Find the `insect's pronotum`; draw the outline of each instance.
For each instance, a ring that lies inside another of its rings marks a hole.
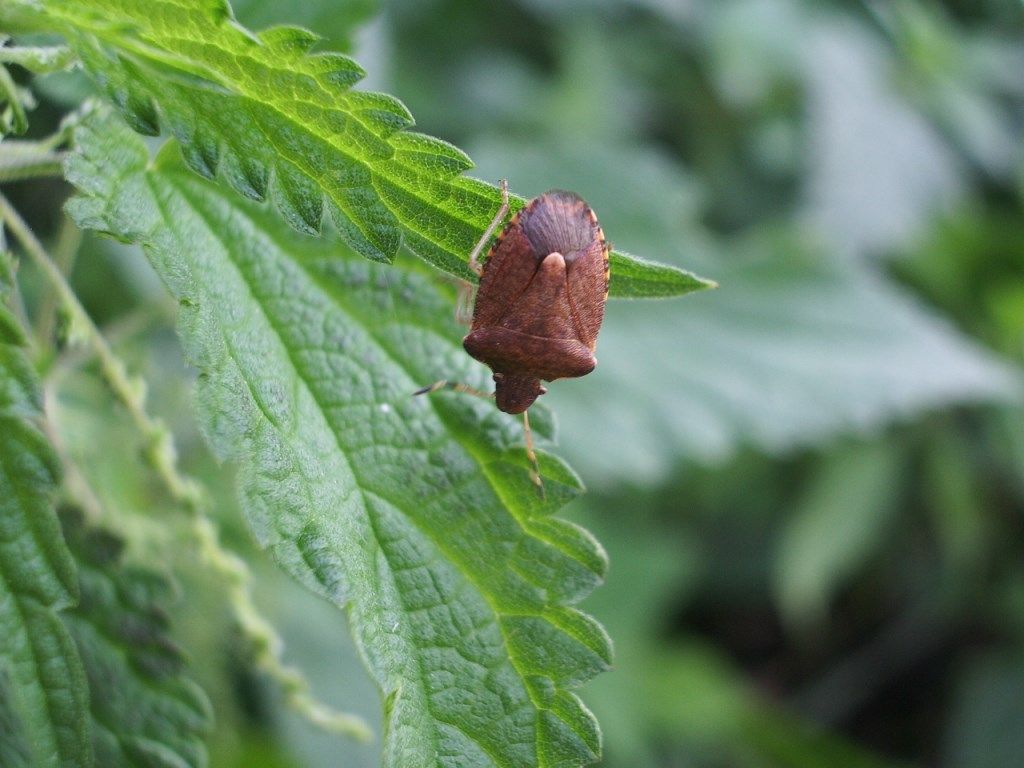
[[[609,247],[595,215],[585,201],[572,192],[553,190],[534,198],[512,218],[493,245],[481,267],[478,256],[508,211],[508,184],[502,180],[502,206],[469,257],[469,265],[480,277],[469,334],[462,341],[468,354],[492,368],[497,408],[509,414],[523,413],[528,457],[532,464],[531,479],[542,488],[526,411],[546,390],[540,382],[586,375],[596,367],[594,351],[606,304],[609,275]],[[469,387],[441,381],[416,393],[423,394],[447,387],[472,393]]]

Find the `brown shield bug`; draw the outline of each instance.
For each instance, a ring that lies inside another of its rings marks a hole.
[[[507,181],[502,180],[502,206],[469,257],[469,265],[480,277],[470,331],[462,342],[468,354],[492,368],[497,408],[509,414],[523,413],[528,456],[533,466],[532,479],[540,486],[539,472],[526,410],[546,391],[540,382],[586,375],[596,367],[594,351],[606,304],[609,276],[609,247],[595,215],[585,201],[572,192],[553,190],[534,198],[511,219],[493,245],[482,267],[476,258],[508,211]],[[441,381],[416,393],[421,394],[447,387],[472,393],[468,387]]]

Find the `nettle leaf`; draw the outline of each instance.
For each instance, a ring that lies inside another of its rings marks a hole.
[[[225,0],[121,0],[42,0],[46,24],[58,24],[92,76],[135,130],[155,136],[166,125],[180,143],[187,164],[205,177],[220,176],[242,195],[258,201],[270,196],[285,219],[300,232],[319,233],[326,211],[345,240],[362,255],[376,261],[391,261],[402,243],[434,266],[466,280],[476,280],[465,261],[499,207],[500,193],[494,186],[460,175],[474,164],[461,150],[439,139],[405,130],[415,122],[403,104],[387,94],[350,90],[365,74],[354,61],[338,53],[309,53],[318,38],[305,29],[280,26],[255,34],[235,23]],[[714,285],[676,267],[652,264],[622,253],[613,254],[611,295],[640,297],[679,295]],[[516,211],[526,201],[514,197],[511,208]]]
[[[64,534],[78,565],[80,604],[63,615],[82,657],[89,684],[92,720],[91,728],[97,766],[108,768],[147,766],[174,768],[206,766],[206,751],[201,739],[211,725],[212,715],[204,693],[182,674],[183,656],[168,636],[168,619],[163,607],[171,593],[171,584],[158,573],[120,563],[123,542],[105,531],[86,527],[79,512],[65,508],[61,514]]]
[[[0,666],[0,764],[8,768],[32,768],[32,751],[27,732],[15,708],[15,693],[11,679],[5,667]]]
[[[483,386],[483,371],[463,353],[449,298],[417,271],[374,265],[340,248],[291,232],[262,207],[229,195],[188,171],[171,145],[151,164],[143,143],[115,119],[95,115],[77,131],[78,150],[66,170],[83,194],[68,207],[79,223],[139,242],[181,306],[180,329],[188,354],[199,370],[198,406],[201,424],[216,454],[239,463],[242,504],[257,537],[290,573],[346,610],[357,642],[386,699],[384,761],[387,766],[577,766],[595,760],[599,751],[598,725],[571,689],[607,667],[610,642],[598,623],[571,606],[600,582],[607,564],[603,551],[589,533],[550,514],[581,490],[575,474],[555,456],[540,453],[547,497],[542,500],[529,480],[520,424],[488,403],[456,392],[413,398],[412,391],[443,376]]]
[[[4,699],[0,743],[3,765],[23,763],[34,766],[88,766],[93,763],[88,731],[88,691],[81,660],[57,612],[72,605],[78,597],[74,563],[62,537],[52,498],[59,479],[59,463],[40,426],[42,415],[41,396],[32,366],[25,353],[26,339],[15,316],[5,306],[13,286],[13,270],[9,254],[0,251],[0,690]]]

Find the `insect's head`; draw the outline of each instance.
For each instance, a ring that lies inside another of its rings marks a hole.
[[[539,379],[534,377],[496,372],[493,376],[496,385],[495,396],[497,406],[501,411],[511,414],[517,414],[526,411],[540,395],[545,394],[547,390],[541,384]]]

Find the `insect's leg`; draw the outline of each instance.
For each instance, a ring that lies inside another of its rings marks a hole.
[[[478,276],[482,274],[482,268],[479,263],[478,259],[483,249],[496,229],[507,214],[509,207],[508,183],[506,179],[502,179],[499,183],[501,189],[502,201],[498,211],[481,238],[474,247],[469,257],[468,264],[470,269],[474,271]]]
[[[531,463],[530,476],[531,481],[536,485],[542,498],[546,498],[543,484],[541,479],[538,460],[534,448],[533,439],[528,417],[528,411],[523,411],[524,430],[527,456]]]
[[[444,380],[440,380],[426,387],[420,389],[412,393],[415,396],[434,393],[442,389],[450,389],[454,391],[479,397],[485,399],[491,399],[493,395],[480,391],[465,384]]]

